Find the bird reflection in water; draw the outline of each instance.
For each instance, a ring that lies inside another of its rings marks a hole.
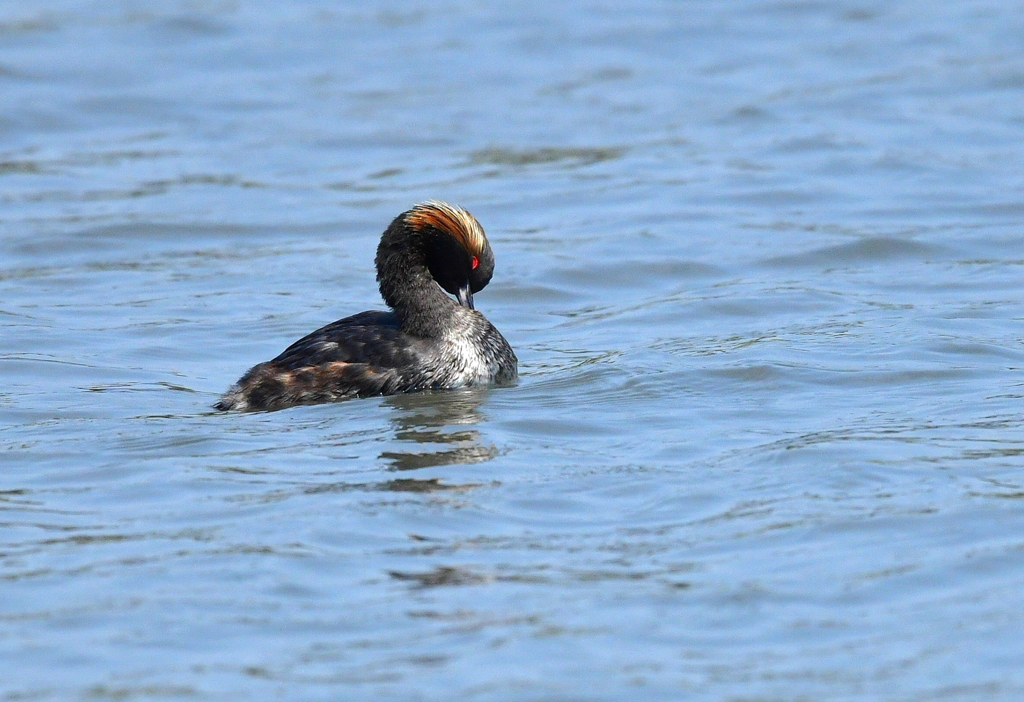
[[[389,464],[390,470],[405,471],[444,466],[482,463],[494,459],[500,452],[496,446],[482,443],[480,432],[472,428],[486,419],[479,410],[488,397],[488,388],[479,387],[436,393],[421,393],[390,396],[384,402],[394,409],[392,421],[396,441],[416,443],[416,450],[404,451],[386,451],[380,454],[380,459]],[[473,488],[479,485],[452,485],[443,483],[438,479],[421,479],[406,478],[389,481],[383,488],[403,492],[459,491]]]

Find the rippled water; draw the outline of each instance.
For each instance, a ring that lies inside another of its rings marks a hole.
[[[0,700],[408,700],[1024,700],[1024,413],[1024,232],[1024,7],[1010,2],[872,2],[398,3],[103,2],[8,2],[0,8]],[[326,321],[379,305],[371,265],[377,237],[393,216],[427,197],[466,205],[486,226],[499,259],[495,280],[476,302],[518,350],[523,378],[517,387],[381,398],[257,415],[215,414],[209,406],[240,373]]]

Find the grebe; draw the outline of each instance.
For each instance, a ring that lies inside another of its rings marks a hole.
[[[479,222],[466,210],[441,202],[428,200],[395,217],[381,238],[375,260],[380,293],[392,312],[367,311],[336,321],[298,340],[273,360],[253,366],[214,406],[220,410],[273,410],[345,399],[435,389],[450,389],[480,384],[513,382],[517,377],[517,357],[506,340],[482,314],[474,309],[473,296],[489,283],[495,266],[494,253]]]

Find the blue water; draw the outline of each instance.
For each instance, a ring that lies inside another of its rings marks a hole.
[[[734,702],[1024,700],[1024,138],[1024,4],[1003,2],[724,2],[540,3],[119,2],[23,0],[0,9],[0,700],[698,700]],[[328,321],[380,305],[371,262],[380,233],[398,212],[429,197],[464,205],[481,220],[497,253],[497,275],[476,302],[518,351],[522,378],[516,387],[371,399],[260,414],[217,414],[210,405],[243,371]]]

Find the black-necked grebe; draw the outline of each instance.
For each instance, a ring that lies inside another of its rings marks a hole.
[[[478,384],[511,382],[517,378],[517,358],[511,347],[493,325],[473,307],[473,294],[485,287],[491,279],[496,261],[480,223],[465,209],[429,200],[396,217],[384,233],[376,253],[377,278],[381,295],[393,312],[368,311],[336,321],[295,342],[276,358],[252,367],[214,406],[221,410],[275,410],[298,405],[328,402],[346,398],[385,395],[429,389],[451,389]],[[457,296],[457,302],[444,292]]]

